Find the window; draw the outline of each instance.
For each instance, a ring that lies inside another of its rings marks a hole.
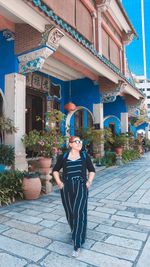
[[[109,35],[103,28],[102,30],[102,50],[103,56],[104,56],[109,60],[116,66],[120,69],[121,69],[121,51],[120,49]]]

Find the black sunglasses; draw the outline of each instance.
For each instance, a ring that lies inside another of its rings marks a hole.
[[[81,140],[77,140],[70,142],[71,143],[82,144],[84,142]]]

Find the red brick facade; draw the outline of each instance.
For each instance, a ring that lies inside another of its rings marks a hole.
[[[27,51],[38,47],[40,43],[41,39],[41,33],[39,32],[35,29],[29,25],[25,24],[16,24],[16,28],[15,29],[16,33],[15,42],[15,53],[18,54],[22,53]]]

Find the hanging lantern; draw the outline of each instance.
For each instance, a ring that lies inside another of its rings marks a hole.
[[[74,103],[71,102],[67,103],[64,107],[64,109],[68,111],[69,112],[74,111],[77,107]]]
[[[69,97],[70,101],[64,106],[65,107],[63,108],[69,112],[74,111],[77,107],[71,100],[71,81],[69,81]]]

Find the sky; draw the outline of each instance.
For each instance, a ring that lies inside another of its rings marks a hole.
[[[133,40],[130,44],[126,46],[126,53],[129,67],[130,71],[138,76],[143,75],[144,75],[143,58],[142,34],[142,30],[141,11],[141,0],[122,0],[122,3],[125,10],[132,24],[138,35],[138,40]],[[147,79],[150,79],[150,19],[149,21],[150,13],[150,0],[144,0],[144,4],[145,22],[145,31],[146,51],[146,59],[147,75]]]

